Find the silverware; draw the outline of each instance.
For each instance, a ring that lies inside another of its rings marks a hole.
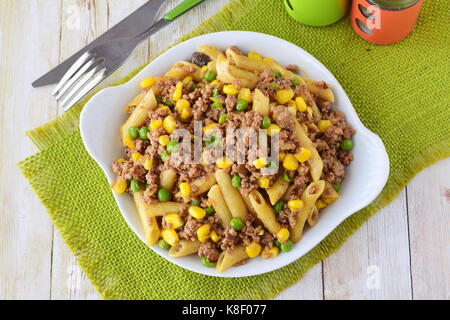
[[[133,37],[140,34],[155,22],[157,14],[161,7],[167,0],[150,0],[132,13],[116,25],[85,47],[32,83],[33,88],[39,87],[57,83],[61,80],[63,76],[78,59],[85,53],[99,44],[110,40],[125,37]]]
[[[80,100],[97,85],[122,65],[135,49],[139,43],[169,24],[181,15],[205,0],[185,0],[178,6],[167,14],[161,19],[136,37],[124,37],[100,44],[89,50],[76,61],[63,77],[55,89],[53,94],[62,107],[64,111],[68,110]]]

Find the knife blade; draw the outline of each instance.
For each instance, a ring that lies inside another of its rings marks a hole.
[[[103,42],[118,38],[127,37],[133,37],[138,35],[145,30],[155,22],[157,13],[166,0],[150,0],[132,13],[123,20],[114,26],[85,47],[77,52],[60,64],[32,83],[32,86],[35,88],[57,83],[58,83],[71,66],[87,51]]]

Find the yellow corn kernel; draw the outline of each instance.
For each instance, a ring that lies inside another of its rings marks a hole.
[[[295,154],[295,158],[300,162],[303,163],[307,161],[311,158],[312,154],[310,150],[306,148],[302,147],[299,152]]]
[[[264,189],[270,188],[269,187],[270,183],[270,179],[266,177],[260,177],[257,182],[258,186]]]
[[[270,136],[273,136],[280,133],[281,129],[281,127],[275,124],[271,124],[267,130],[267,134]]]
[[[167,110],[165,109],[169,110],[171,109],[167,106],[163,106],[157,109],[158,111],[163,110]]]
[[[307,113],[310,118],[312,118],[313,114],[313,111],[311,107],[307,107]]]
[[[278,247],[275,246],[268,250],[262,251],[261,256],[264,259],[272,258],[276,257],[279,253],[279,251],[280,251]]]
[[[235,95],[239,93],[239,91],[235,86],[231,85],[225,85],[223,88],[223,92],[228,95]]]
[[[126,190],[128,186],[126,180],[121,178],[117,178],[119,179],[115,180],[111,187],[117,194],[123,194]]]
[[[263,236],[265,233],[264,229],[263,231],[262,229],[258,234],[259,236]]]
[[[285,159],[286,153],[282,152],[280,153],[279,154],[279,158],[278,156],[279,160],[279,161],[283,161]]]
[[[305,124],[302,124],[303,130],[304,128],[305,133],[308,133],[309,129],[308,128]]]
[[[276,235],[279,242],[283,243],[287,241],[289,239],[290,235],[290,233],[288,229],[286,228],[281,228],[277,233]]]
[[[202,219],[206,216],[206,212],[203,208],[196,206],[191,206],[188,211],[191,216],[198,220]]]
[[[182,82],[178,82],[176,86],[175,90],[173,94],[173,99],[176,103],[180,98],[181,100],[182,94],[183,84]]]
[[[276,61],[272,58],[269,58],[267,57],[263,59],[264,62],[271,63]]]
[[[295,100],[296,105],[299,112],[303,112],[307,110],[307,106],[305,101],[303,97],[297,97]]]
[[[167,135],[161,135],[158,140],[159,144],[162,146],[167,146],[170,141],[170,137]]]
[[[179,237],[175,230],[171,228],[172,229],[167,229],[163,230],[162,235],[163,239],[170,245],[172,246],[176,245],[179,241]]]
[[[173,117],[171,116],[167,116],[163,121],[163,126],[167,133],[172,134],[175,128],[176,124],[176,123]]]
[[[253,242],[245,248],[245,250],[247,254],[248,257],[251,258],[257,257],[261,252],[261,246],[257,243],[255,242]]]
[[[263,58],[262,57],[259,53],[255,52],[249,52],[248,55],[249,58],[258,60],[262,61]]]
[[[209,134],[211,130],[213,130],[217,124],[218,123],[212,123],[208,125],[203,128],[203,130],[205,134]]]
[[[222,83],[218,80],[214,80],[209,84],[217,86],[222,86]]]
[[[190,195],[191,191],[190,185],[189,184],[184,182],[185,183],[181,183],[179,187],[182,195],[184,197],[188,197]]]
[[[132,149],[136,148],[135,147],[135,145],[132,138],[128,136],[123,139],[123,144],[129,148]]]
[[[153,158],[145,158],[144,163],[144,168],[147,170],[151,170],[153,167]]]
[[[296,211],[303,208],[304,204],[302,200],[291,200],[289,201],[288,202],[288,207],[289,207],[291,211]]]
[[[155,82],[156,84],[156,79],[152,77],[150,77],[146,79],[141,82],[141,86],[142,88],[146,88],[152,86]]]
[[[193,81],[193,78],[190,76],[188,76],[184,78],[182,82],[185,86],[186,85]]]
[[[211,231],[210,236],[211,240],[215,242],[217,242],[221,239],[220,238],[215,231]]]
[[[200,242],[204,242],[209,238],[210,234],[210,226],[209,224],[205,224],[198,228],[197,233],[197,237],[199,241]]]
[[[180,116],[182,120],[186,120],[192,117],[192,112],[191,108],[186,108],[181,111],[181,115]]]
[[[184,109],[190,108],[190,102],[185,99],[179,99],[176,103],[176,109],[180,111],[182,111]]]
[[[163,127],[163,121],[160,119],[155,120],[151,121],[150,125],[150,129],[153,131],[155,130]]]
[[[254,166],[258,169],[260,169],[266,166],[267,166],[267,159],[265,158],[260,158],[256,160],[253,163]]]
[[[328,205],[328,203],[327,203],[321,199],[319,199],[318,201],[317,199],[316,205],[317,209],[321,209],[327,207]]]
[[[248,102],[250,102],[252,101],[251,90],[248,88],[242,88],[239,90],[238,99],[242,99]]]
[[[184,224],[184,222],[180,215],[175,213],[173,214],[167,214],[164,218],[165,222],[169,224],[171,228],[176,229],[177,229],[183,226]]]
[[[126,162],[127,161],[123,158],[120,158],[116,161],[120,163]]]
[[[217,158],[216,163],[217,167],[221,169],[226,169],[231,167],[233,163],[231,160],[225,157],[222,157],[218,159]]]
[[[293,90],[289,89],[281,89],[276,92],[276,99],[280,104],[284,104],[288,102],[294,97],[294,93]]]
[[[320,120],[318,123],[318,127],[320,132],[326,132],[328,128],[332,126],[332,124],[330,120]]]
[[[287,170],[293,171],[298,169],[299,166],[298,161],[295,157],[295,156],[291,154],[287,154],[284,159],[283,162],[283,167]]]
[[[140,153],[136,152],[135,151],[132,155],[133,162],[134,161],[138,161],[140,159],[141,155]]]

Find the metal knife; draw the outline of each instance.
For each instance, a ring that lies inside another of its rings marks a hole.
[[[56,67],[32,83],[34,88],[58,83],[74,63],[85,53],[103,42],[119,38],[128,37],[133,37],[138,35],[144,31],[155,22],[157,13],[166,0],[150,0],[127,17],[88,45],[76,53]]]

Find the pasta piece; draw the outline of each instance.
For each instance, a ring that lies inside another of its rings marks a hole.
[[[284,200],[286,202],[290,200],[290,197],[293,191],[296,187],[293,183],[292,185],[290,185],[285,193],[282,198],[282,200]]]
[[[154,93],[151,88],[145,95],[142,100],[137,106],[126,122],[122,125],[121,130],[121,134],[122,140],[128,136],[128,132],[129,128],[135,126],[139,127],[144,123],[147,117],[149,112],[157,106],[157,102]]]
[[[267,203],[263,197],[258,191],[255,190],[251,192],[249,197],[253,208],[255,209],[257,217],[271,233],[276,234],[281,228],[281,226],[276,219],[275,213],[272,207]]]
[[[297,220],[295,226],[291,230],[291,239],[295,244],[300,240],[302,236],[305,223],[308,217],[315,206],[317,200],[323,192],[325,185],[325,181],[321,180],[320,181],[312,182],[306,189],[303,194],[301,198],[304,204],[303,208],[297,212]]]
[[[214,47],[207,45],[202,45],[197,47],[197,51],[206,55],[210,57],[209,58],[215,61],[216,61],[219,54],[221,54],[221,51]]]
[[[329,182],[325,182],[325,188],[323,193],[321,197],[322,200],[329,204],[339,199],[339,195],[332,186]]]
[[[144,96],[145,92],[142,92],[138,95],[131,101],[125,106],[124,111],[125,113],[129,113],[131,109],[132,108],[136,107],[142,100]]]
[[[173,170],[165,170],[161,172],[160,177],[160,187],[164,189],[166,189],[170,191],[173,190],[173,189],[177,175],[177,173]]]
[[[219,258],[216,265],[216,270],[218,273],[222,273],[237,263],[242,261],[248,258],[248,256],[243,246],[239,246],[234,249],[231,253],[224,251]]]
[[[244,201],[249,212],[250,212],[255,215],[256,215],[256,212],[252,205],[250,200],[249,195],[247,195],[243,194],[242,190],[240,193],[241,193],[242,198]]]
[[[210,174],[202,178],[197,179],[191,182],[190,185],[192,191],[191,192],[190,198],[194,198],[208,191],[212,186],[216,184],[216,179],[214,174]],[[183,198],[181,192],[182,191],[180,191],[175,194],[175,198]]]
[[[294,133],[298,140],[300,141],[301,145],[310,150],[312,155],[310,159],[307,163],[310,170],[310,174],[313,180],[314,181],[318,181],[322,174],[323,166],[323,162],[313,142],[309,138],[303,127],[300,125],[296,119],[294,119],[295,125],[295,129]]]
[[[239,218],[244,221],[246,217],[247,213],[247,209],[244,201],[238,189],[233,187],[231,182],[231,178],[229,174],[222,170],[217,170],[215,174],[216,179],[226,203],[231,213],[233,218]]]
[[[255,89],[254,91],[253,98],[253,111],[258,112],[260,115],[265,116],[269,116],[270,108],[270,102],[269,97],[265,96],[259,89]]]
[[[230,71],[230,66],[228,61],[225,56],[221,53],[219,53],[216,63],[217,79],[224,83],[231,83],[237,80],[241,82],[242,87],[250,88],[251,89],[255,88],[258,79],[256,75],[252,73],[248,72],[244,72],[244,70],[239,69],[233,66],[232,67],[234,74]]]
[[[310,227],[314,227],[316,224],[318,220],[318,216],[319,212],[318,208],[315,206],[314,205],[311,211],[310,209],[310,214],[308,216],[307,221]]]
[[[269,199],[272,205],[274,205],[277,201],[281,199],[288,189],[289,187],[289,182],[286,181],[282,175],[280,175],[270,188],[269,187],[266,191],[269,197]]]
[[[180,240],[177,244],[171,247],[168,253],[170,257],[175,258],[177,258],[187,256],[198,252],[200,246],[200,242],[196,241],[184,240]]]
[[[146,204],[148,212],[148,214],[152,217],[164,216],[164,215],[168,214],[172,214],[174,213],[179,214],[182,209],[185,205],[185,204],[177,202],[169,201],[167,202],[157,202],[150,204]]]
[[[228,226],[230,221],[232,217],[231,213],[227,205],[220,189],[219,184],[218,186],[217,184],[212,187],[208,193],[208,199],[209,203],[213,206],[215,210],[217,215],[220,217],[224,227]]]
[[[310,92],[315,95],[323,99],[332,103],[336,102],[335,101],[335,98],[333,92],[330,88],[324,89],[323,87],[319,86],[318,86],[316,81],[305,77],[303,77],[304,80],[307,85]]]
[[[187,67],[187,68],[192,70],[194,72],[187,72],[187,76],[188,75],[192,76],[193,80],[198,81],[202,81],[202,73],[201,68],[197,65],[193,63],[185,61],[180,61],[179,63],[178,61],[178,66],[182,66]]]
[[[160,234],[160,230],[156,218],[151,214],[149,206],[144,200],[143,195],[143,191],[133,193],[133,198],[135,202],[138,213],[143,227],[147,245],[152,247],[159,240]]]

